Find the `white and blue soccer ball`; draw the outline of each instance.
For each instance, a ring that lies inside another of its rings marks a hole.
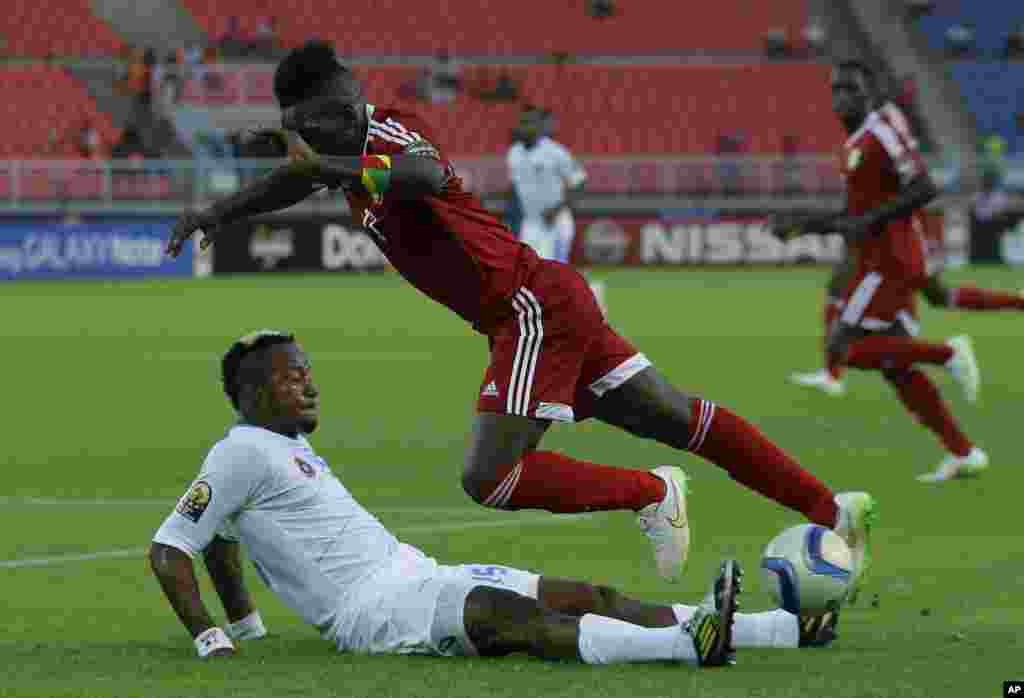
[[[830,529],[814,524],[804,524],[787,529],[774,538],[765,548],[761,564],[762,572],[767,588],[781,608],[791,613],[813,615],[837,608],[847,596],[854,570],[852,553],[843,539]]]

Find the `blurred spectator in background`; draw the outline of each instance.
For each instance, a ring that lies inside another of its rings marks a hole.
[[[746,152],[748,145],[748,138],[746,132],[738,131],[720,133],[717,139],[715,154],[719,157],[717,168],[719,176],[719,189],[726,195],[738,194],[742,189],[742,175],[740,159]]]
[[[970,249],[970,262],[975,263],[995,263],[1001,260],[1000,240],[1011,223],[1009,218],[1010,200],[1002,185],[1002,175],[991,168],[982,172],[982,189],[973,198],[971,206],[970,224],[971,228]]]
[[[161,113],[168,114],[179,100],[184,88],[185,66],[181,63],[182,51],[172,51],[165,58],[164,62],[154,66],[152,79],[157,108]]]
[[[276,16],[269,16],[261,19],[258,24],[252,40],[252,47],[255,53],[267,58],[271,58],[275,56],[279,47],[278,22]]]
[[[1007,142],[1000,134],[989,134],[982,139],[979,150],[979,167],[983,175],[992,173],[1000,180],[1004,177],[1007,167],[1006,162]]]
[[[786,58],[790,56],[791,52],[787,34],[784,28],[777,27],[768,30],[764,35],[764,56],[770,58]]]
[[[908,17],[912,20],[916,20],[933,12],[936,6],[935,0],[907,0],[906,4]]]
[[[216,45],[227,54],[234,55],[239,55],[245,53],[245,38],[242,32],[239,16],[231,15],[225,19],[222,32],[216,36],[215,41]]]
[[[587,15],[594,19],[601,20],[613,17],[617,11],[614,0],[587,0],[586,7],[586,11]]]
[[[961,22],[957,22],[948,28],[945,35],[946,49],[949,56],[953,58],[966,58],[972,56],[975,50],[975,33],[972,26]]]
[[[434,103],[449,103],[456,98],[460,88],[461,82],[460,74],[461,68],[446,51],[441,51],[436,54],[434,62],[430,67],[430,100]]]
[[[811,17],[805,26],[803,32],[803,37],[806,47],[808,55],[812,57],[818,57],[826,54],[827,33],[824,22],[819,17]]]
[[[791,196],[801,191],[799,154],[800,148],[800,137],[795,134],[785,134],[781,142],[781,155],[776,172],[776,187],[785,196]]]
[[[480,89],[474,92],[474,96],[483,101],[500,102],[505,102],[514,101],[518,98],[519,92],[517,83],[508,72],[506,68],[502,68],[499,73],[493,86],[488,88]]]
[[[117,159],[139,159],[145,157],[146,153],[141,133],[138,127],[133,124],[129,124],[123,131],[120,140],[114,146],[111,151],[111,157]]]
[[[82,157],[90,159],[99,159],[105,156],[102,138],[100,133],[92,119],[87,119],[81,125],[78,130],[75,140],[76,147],[78,152]]]
[[[1024,59],[1024,22],[1020,22],[1008,35],[1004,51],[1004,58],[1011,60],[1017,60]]]

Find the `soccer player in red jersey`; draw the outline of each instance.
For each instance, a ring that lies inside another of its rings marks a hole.
[[[928,275],[926,284],[919,291],[931,307],[966,311],[1024,310],[1024,292],[1011,293],[1002,291],[978,288],[970,285],[950,287],[943,282],[941,275],[944,254],[942,250],[925,250],[928,254],[926,260]],[[843,293],[851,281],[856,270],[856,263],[847,254],[835,267],[826,287],[825,305],[823,310],[824,336],[826,340],[834,323],[843,308]],[[836,396],[842,395],[845,391],[844,383],[825,369],[816,372],[792,374],[791,381],[796,384],[819,389],[828,394]],[[914,137],[908,121],[898,106],[891,102],[885,102],[879,109],[891,126],[914,152],[918,149],[918,142]],[[825,362],[827,366],[827,341]]]
[[[919,210],[938,194],[901,113],[890,103],[877,108],[874,74],[866,64],[850,60],[834,67],[831,80],[834,110],[850,135],[843,146],[841,165],[848,193],[845,211],[790,226],[786,234],[840,232],[847,242],[850,271],[838,277],[847,281],[832,318],[828,318],[827,377],[819,381],[808,375],[802,383],[840,393],[840,379],[846,366],[882,372],[910,413],[937,435],[949,453],[936,471],[920,477],[925,481],[938,481],[975,474],[987,467],[987,455],[963,434],[932,382],[917,366],[929,364],[947,367],[961,385],[968,400],[976,400],[979,382],[977,365],[968,337],[955,337],[943,345],[917,340],[915,295],[934,288]]]
[[[568,265],[540,259],[530,247],[521,243],[467,191],[434,140],[428,126],[411,113],[368,105],[359,83],[325,44],[312,42],[286,56],[275,72],[274,91],[282,109],[282,128],[267,133],[286,144],[288,162],[265,179],[199,213],[187,214],[176,223],[167,248],[174,255],[197,229],[203,232],[202,246],[208,245],[228,222],[293,205],[323,187],[344,189],[356,217],[400,274],[426,296],[448,307],[488,338],[491,360],[481,385],[471,443],[464,462],[463,488],[476,502],[498,509],[541,509],[560,513],[632,509],[653,546],[659,574],[671,580],[680,576],[689,546],[685,477],[680,469],[663,466],[648,472],[589,462],[538,447],[551,422],[573,422],[592,416],[634,434],[697,454],[723,468],[737,481],[818,523],[836,529],[863,560],[875,505],[867,493],[834,494],[753,426],[723,406],[679,392],[632,344],[608,326],[584,278]]]

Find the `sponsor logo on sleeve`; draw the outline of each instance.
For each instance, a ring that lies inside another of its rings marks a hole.
[[[212,488],[205,480],[199,480],[194,483],[189,490],[179,501],[176,510],[181,515],[197,524],[201,517],[208,507],[212,497]]]

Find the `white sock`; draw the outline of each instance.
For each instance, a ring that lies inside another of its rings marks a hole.
[[[685,661],[696,664],[696,652],[691,637],[678,626],[659,628],[647,628],[619,620],[593,614],[586,614],[580,618],[578,647],[581,658],[586,664],[607,664],[633,662],[667,661]]]
[[[734,614],[733,635],[733,645],[737,648],[799,648],[799,625],[797,616],[780,609],[758,613],[738,613]],[[696,607],[678,604],[671,606],[681,624],[687,622],[696,610]]]

